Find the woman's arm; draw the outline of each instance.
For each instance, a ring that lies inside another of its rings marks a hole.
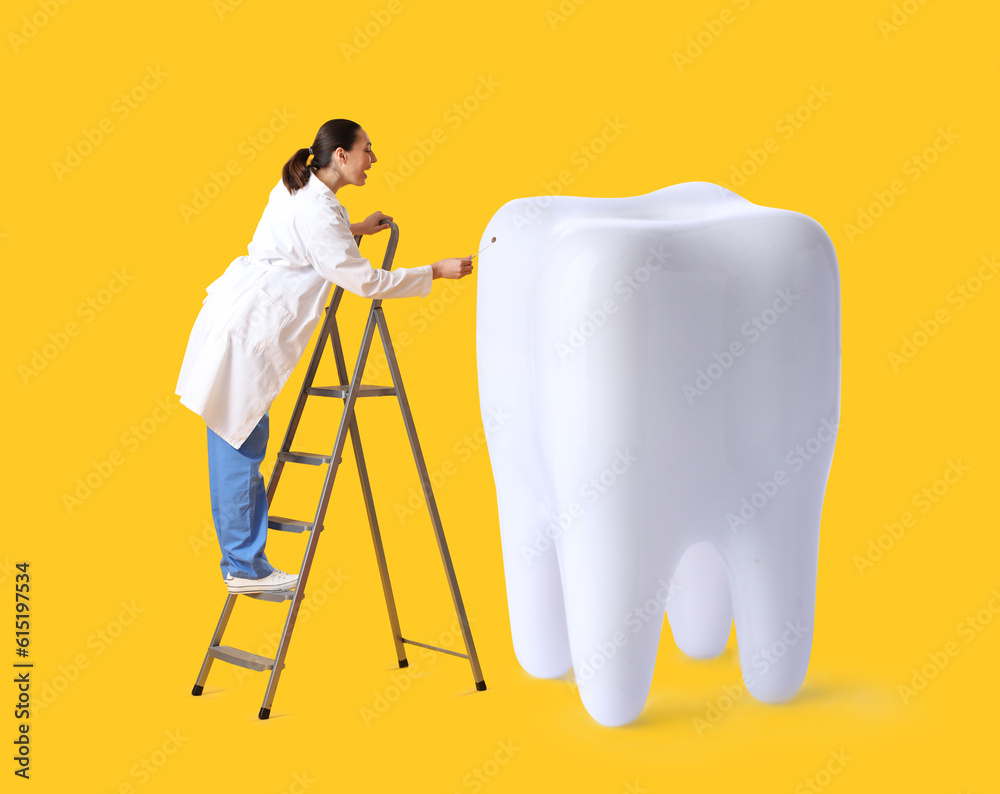
[[[390,271],[374,268],[369,260],[361,256],[346,219],[329,217],[325,219],[316,226],[307,242],[307,260],[326,280],[366,299],[425,296],[430,292],[433,278],[432,267],[428,265],[414,268],[396,268]]]
[[[472,270],[471,256],[463,258],[452,258],[436,261],[431,266],[433,279],[442,278],[458,279],[470,274]],[[390,228],[390,224],[381,224],[381,219],[386,218],[392,221],[392,217],[380,212],[375,212],[363,221],[350,224],[351,234],[356,236],[366,234],[372,234]]]

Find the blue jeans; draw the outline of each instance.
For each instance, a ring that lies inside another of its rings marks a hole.
[[[207,428],[208,448],[208,462],[212,513],[222,553],[221,569],[224,580],[227,575],[249,579],[260,579],[269,575],[274,569],[265,556],[264,549],[267,533],[268,507],[265,484],[258,467],[264,458],[269,430],[269,418],[266,412],[244,443],[237,449],[217,435],[211,428]]]

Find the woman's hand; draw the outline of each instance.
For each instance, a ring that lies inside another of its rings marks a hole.
[[[470,274],[472,271],[472,261],[471,256],[463,258],[451,258],[445,259],[432,263],[432,279],[445,278],[458,279]]]
[[[385,215],[383,212],[377,211],[369,216],[364,220],[357,223],[351,224],[351,231],[353,235],[366,234],[372,234],[392,228],[388,224],[379,224],[382,219],[392,220],[392,216]]]

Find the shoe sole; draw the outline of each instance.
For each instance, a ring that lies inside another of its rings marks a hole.
[[[294,590],[298,581],[287,584],[278,586],[273,585],[260,587],[232,585],[228,586],[228,591],[232,593],[259,592],[279,592],[285,590]]]

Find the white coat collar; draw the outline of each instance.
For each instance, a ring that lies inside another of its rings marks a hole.
[[[305,188],[320,197],[334,207],[336,211],[349,221],[349,216],[347,211],[338,200],[334,192],[314,174],[312,172]]]
[[[305,187],[318,195],[338,203],[334,192],[314,174],[310,173],[310,177]]]

